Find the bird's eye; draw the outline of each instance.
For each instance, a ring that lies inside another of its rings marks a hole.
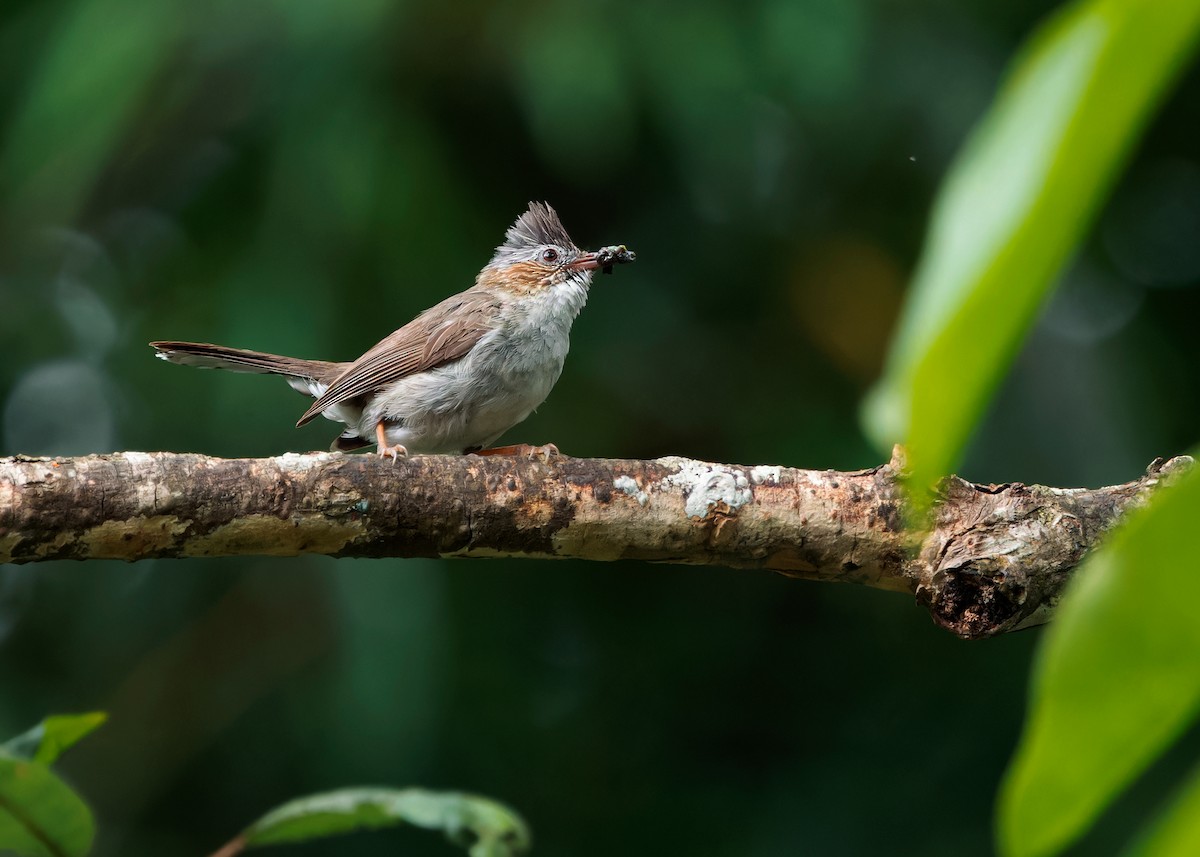
[[[541,258],[544,262],[551,263],[555,262],[558,258],[559,254],[557,250],[553,248],[547,248],[541,253]]]

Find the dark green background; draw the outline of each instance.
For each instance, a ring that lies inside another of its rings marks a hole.
[[[580,245],[630,244],[640,261],[596,282],[557,390],[510,440],[556,443],[570,455],[637,458],[676,454],[721,461],[845,469],[878,463],[857,426],[857,404],[879,368],[940,177],[993,93],[1008,58],[1052,4],[758,0],[742,3],[463,3],[8,0],[0,19],[0,453],[64,455],[138,448],[249,457],[325,448],[338,429],[326,421],[293,430],[305,401],[276,379],[182,370],[151,359],[149,338],[198,339],[310,357],[350,359],[428,305],[467,285],[528,199],[551,200]],[[538,855],[988,854],[993,794],[1017,736],[1036,631],[969,645],[947,635],[904,597],[743,572],[627,564],[325,560],[310,558],[38,565],[0,568],[0,734],[16,733],[47,713],[107,708],[113,720],[62,763],[99,815],[98,855],[206,854],[267,808],[298,794],[358,783],[469,789],[508,801],[533,824]],[[1200,76],[1193,71],[1166,103],[1089,241],[1025,347],[962,472],[973,479],[1079,485],[1123,481],[1196,441],[1200,231]],[[403,830],[272,852],[282,854],[453,854],[435,835]],[[1138,795],[1077,851],[1107,855],[1139,815]]]

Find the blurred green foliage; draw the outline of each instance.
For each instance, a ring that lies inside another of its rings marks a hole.
[[[1168,809],[1144,837],[1137,841],[1129,853],[1133,857],[1172,857],[1197,853],[1200,849],[1200,772],[1193,772],[1186,782],[1184,787]]]
[[[105,717],[103,711],[81,715],[61,715],[48,717],[37,726],[0,745],[0,852],[39,857],[83,857],[90,852],[95,833],[95,824],[91,811],[81,797],[48,767],[66,750],[104,723]]]
[[[250,847],[300,842],[362,829],[371,830],[407,824],[426,829],[443,831],[449,841],[467,849],[469,857],[515,857],[528,851],[531,840],[526,824],[510,809],[488,798],[451,792],[432,792],[422,789],[350,788],[301,797],[276,808],[250,826],[239,838],[238,844]]]
[[[1196,573],[1198,552],[1193,527],[1200,510],[1200,472],[1194,469],[1132,517],[1108,545],[1085,563],[1062,605],[1039,653],[1031,697],[1029,722],[1000,801],[999,833],[1005,855],[1053,855],[1080,835],[1117,794],[1179,738],[1200,710],[1200,624],[1195,621],[1196,604],[1200,602],[1200,577]]]
[[[36,726],[0,745],[0,750],[16,757],[27,758],[42,764],[49,765],[56,761],[63,752],[100,727],[107,719],[105,712],[92,712],[81,715],[54,715],[47,717]]]
[[[555,443],[572,455],[649,457],[672,452],[716,460],[849,468],[878,463],[856,424],[857,401],[877,375],[939,179],[995,91],[1006,60],[1053,4],[782,0],[615,3],[130,3],[126,0],[11,0],[0,20],[0,454],[70,454],[142,447],[249,456],[326,447],[334,427],[290,428],[304,401],[273,379],[179,370],[151,359],[145,341],[168,336],[344,360],[470,280],[528,199],[549,199],[581,244],[629,243],[640,262],[600,281],[576,326],[566,372],[547,404],[510,438]],[[243,827],[256,808],[349,782],[416,782],[498,795],[524,811],[546,855],[980,854],[990,849],[992,800],[1019,726],[1033,633],[965,646],[893,595],[713,569],[527,562],[335,561],[311,557],[0,569],[0,735],[51,710],[105,707],[113,720],[62,764],[102,818],[95,855],[205,853]],[[961,470],[968,478],[1086,485],[1129,479],[1152,458],[1194,443],[1200,400],[1195,382],[1200,166],[1194,130],[1200,83],[1194,70],[1163,107],[1105,213],[1020,355]],[[452,853],[445,844],[404,829],[296,847],[303,854]],[[1142,806],[1123,803],[1077,853],[1108,854],[1139,827]],[[1158,801],[1190,760],[1187,741],[1141,784]]]
[[[935,205],[927,249],[918,268],[883,380],[868,399],[867,424],[884,447],[903,439],[911,472],[911,497],[924,512],[936,482],[954,467],[1040,305],[1078,243],[1147,118],[1194,51],[1200,29],[1200,6],[1190,0],[1145,5],[1135,0],[1083,0],[1071,4],[1038,31],[1011,66],[1007,84],[964,149]],[[1191,524],[1200,514],[1200,475],[1192,473],[1138,515],[1090,559],[1070,588],[1037,661],[1028,722],[998,804],[999,851],[1011,857],[1046,857],[1062,852],[1195,721],[1200,705],[1200,624],[1195,623],[1197,544]],[[1200,836],[1200,822],[1187,823],[1178,808],[1165,815],[1151,847],[1189,854],[1184,843]],[[1192,797],[1186,793],[1177,806],[1191,806]]]
[[[91,813],[81,797],[61,780],[47,765],[31,760],[16,758],[0,751],[0,841],[5,851],[30,857],[83,857],[89,853],[95,834],[95,824]]]
[[[1036,34],[1009,71],[1009,80],[952,169],[934,210],[927,249],[917,270],[884,378],[869,400],[868,425],[885,451],[904,441],[916,499],[924,501],[928,490],[959,463],[964,447],[1067,259],[1072,255],[1149,116],[1191,55],[1200,27],[1200,6],[1192,0],[1172,0],[1148,6],[1136,0],[1090,0],[1070,4]]]

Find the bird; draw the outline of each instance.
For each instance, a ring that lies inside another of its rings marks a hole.
[[[499,438],[543,403],[559,378],[567,355],[571,325],[586,303],[594,272],[634,261],[637,255],[624,245],[611,245],[594,252],[581,250],[568,235],[556,211],[546,202],[530,202],[469,288],[429,308],[349,363],[304,359],[205,343],[162,340],[149,343],[158,358],[179,365],[279,375],[294,389],[315,399],[296,424],[299,428],[320,415],[346,426],[330,447],[343,452],[374,446],[379,457],[393,459],[418,454],[557,454],[555,445],[492,447]]]

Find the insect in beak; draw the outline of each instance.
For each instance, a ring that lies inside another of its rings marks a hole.
[[[585,253],[569,264],[568,268],[581,271],[602,268],[604,273],[611,273],[614,264],[622,264],[634,262],[637,255],[623,244],[605,247],[598,251]]]

